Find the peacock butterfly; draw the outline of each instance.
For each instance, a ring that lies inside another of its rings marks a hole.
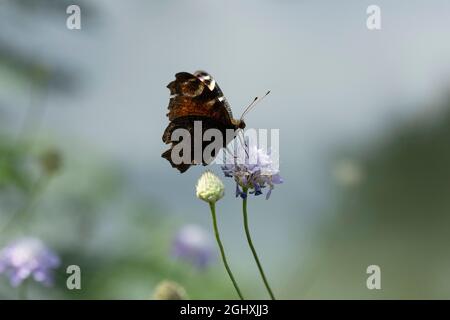
[[[189,161],[181,163],[175,163],[172,158],[172,151],[180,141],[173,139],[172,134],[176,129],[184,129],[188,131],[191,137],[194,137],[194,132],[195,122],[201,121],[202,138],[204,132],[209,129],[219,129],[223,136],[223,147],[226,147],[229,142],[234,139],[235,135],[230,136],[225,133],[231,129],[235,132],[240,129],[244,129],[246,125],[242,119],[234,119],[231,110],[230,106],[218,85],[211,75],[204,71],[197,71],[193,74],[185,72],[177,73],[174,80],[167,85],[171,94],[168,107],[169,111],[167,114],[170,122],[163,134],[162,139],[165,144],[170,144],[170,148],[163,153],[162,157],[168,160],[174,168],[178,169],[182,173],[189,169],[193,165],[200,164],[207,165],[215,158],[216,154],[207,159],[195,160],[193,155],[189,157]],[[203,151],[209,142],[201,141]],[[196,143],[192,138],[191,145],[193,150]]]

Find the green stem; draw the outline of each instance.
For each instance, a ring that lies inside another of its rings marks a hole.
[[[245,300],[235,280],[230,268],[229,268],[227,260],[225,255],[224,250],[222,243],[220,239],[217,223],[215,208],[215,203],[209,203],[210,205],[211,212],[213,221],[213,225],[216,239],[219,247],[224,265],[231,280],[241,300]]]
[[[46,175],[41,175],[38,179],[33,186],[29,196],[26,202],[22,208],[18,211],[14,213],[1,229],[2,233],[6,232],[14,223],[24,220],[28,216],[29,218],[29,212],[31,212],[36,201],[43,191],[49,180]],[[28,224],[24,221],[27,224],[23,227],[27,227]]]
[[[243,212],[244,226],[247,239],[249,245],[257,265],[265,286],[272,300],[275,300],[275,297],[271,289],[266,277],[263,269],[252,241],[248,225],[247,204],[247,198],[246,196],[243,200]],[[247,194],[247,190],[243,190],[245,194]]]
[[[29,278],[25,279],[19,287],[18,290],[18,299],[21,300],[28,300],[28,286]]]

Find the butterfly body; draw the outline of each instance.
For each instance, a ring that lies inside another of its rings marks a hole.
[[[194,137],[194,123],[200,121],[202,125],[202,137],[204,132],[209,129],[216,129],[220,131],[223,137],[228,137],[226,132],[229,128],[235,131],[246,128],[244,120],[234,119],[229,104],[215,80],[207,73],[203,71],[198,71],[193,74],[182,72],[175,75],[176,79],[168,84],[171,96],[168,107],[169,111],[167,115],[170,122],[164,132],[162,139],[164,143],[170,144],[170,148],[161,155],[171,163],[172,167],[177,168],[181,173],[186,171],[192,165],[201,164],[192,157],[190,163],[185,163],[177,164],[172,161],[172,149],[180,142],[172,139],[172,133],[177,129],[184,129],[189,131],[191,137]],[[201,163],[206,166],[213,160],[216,155],[206,159],[202,159]],[[233,139],[225,138],[223,142],[223,148]],[[203,151],[209,142],[201,141]],[[192,148],[198,142],[191,138]]]

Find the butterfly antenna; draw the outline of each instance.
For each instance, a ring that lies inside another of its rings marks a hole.
[[[240,119],[241,121],[243,117],[252,106],[257,102],[258,98],[259,97],[255,97],[251,103],[245,108]]]
[[[253,101],[244,111],[240,119],[241,120],[242,120],[244,116],[256,106],[256,104],[263,100],[266,96],[270,94],[271,90],[267,91],[265,95],[260,98],[256,97]]]

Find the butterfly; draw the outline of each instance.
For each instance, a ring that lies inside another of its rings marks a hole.
[[[226,130],[231,129],[236,132],[246,127],[244,120],[234,118],[229,104],[217,83],[211,75],[204,71],[197,71],[193,74],[185,72],[176,73],[175,80],[167,85],[171,94],[168,107],[169,111],[167,114],[170,122],[163,134],[162,139],[165,144],[170,144],[170,148],[163,153],[162,157],[168,160],[172,166],[177,169],[182,173],[189,169],[192,165],[196,165],[200,163],[194,159],[194,155],[192,154],[188,163],[175,163],[172,159],[172,150],[180,142],[172,138],[172,133],[177,129],[184,129],[189,131],[191,137],[194,137],[194,122],[201,121],[202,127],[202,137],[204,132],[209,129],[217,129],[226,137]],[[211,158],[202,159],[201,164],[206,165],[210,163],[218,155],[214,153]],[[236,136],[223,139],[223,148]],[[203,151],[209,142],[201,141]],[[194,148],[195,140],[191,138],[192,149]],[[246,110],[249,110],[250,105]]]

